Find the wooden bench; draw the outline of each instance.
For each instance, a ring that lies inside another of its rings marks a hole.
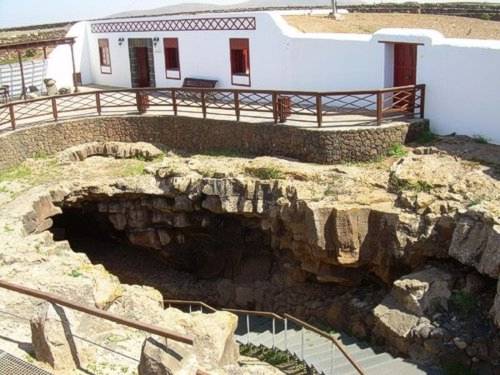
[[[183,82],[183,88],[215,88],[216,84],[219,81],[215,80],[211,80],[194,78],[185,78]]]

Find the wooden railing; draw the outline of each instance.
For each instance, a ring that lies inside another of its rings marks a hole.
[[[119,324],[132,328],[140,330],[172,340],[190,345],[194,343],[192,338],[175,333],[160,327],[140,322],[119,316],[97,308],[83,305],[82,304],[70,301],[60,296],[53,294],[29,288],[0,280],[0,288],[12,291],[29,296],[47,301],[54,304],[66,307],[100,318]]]
[[[186,88],[152,88],[130,89],[84,92],[5,103],[0,105],[0,127],[5,126],[13,130],[19,125],[28,126],[38,122],[55,121],[70,116],[86,117],[95,115],[142,113],[150,111],[160,114],[169,114],[178,115],[180,110],[196,110],[204,119],[213,114],[234,116],[238,122],[243,115],[267,114],[276,123],[285,123],[290,116],[295,116],[298,121],[305,121],[310,116],[319,128],[328,120],[337,116],[357,115],[372,118],[379,124],[388,116],[401,115],[411,117],[424,117],[425,101],[425,84],[371,90],[324,92],[253,90]]]

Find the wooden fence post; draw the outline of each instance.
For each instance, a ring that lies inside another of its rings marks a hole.
[[[52,97],[51,99],[52,105],[52,111],[55,122],[56,121],[58,120],[58,115],[57,108],[56,97]]]
[[[240,105],[239,92],[234,92],[234,98],[235,108],[236,118],[239,123],[240,120]]]
[[[16,121],[15,116],[14,105],[13,104],[9,104],[9,110],[11,125],[12,129],[15,130],[16,128]]]
[[[205,120],[207,116],[206,99],[205,95],[206,95],[205,91],[201,91],[201,95],[202,111],[203,117]]]
[[[273,110],[274,124],[277,124],[278,122],[278,97],[277,93],[273,92],[272,97],[273,106]]]
[[[423,119],[425,115],[425,108],[426,90],[426,86],[424,85],[419,89],[421,90],[420,105],[420,118],[422,118]]]
[[[172,100],[172,104],[175,117],[178,113],[177,105],[176,96],[176,90],[174,89],[172,89],[171,94]]]
[[[376,102],[377,108],[377,125],[381,125],[383,118],[383,93],[379,91],[378,93],[377,91],[377,98]]]
[[[318,127],[321,127],[322,125],[322,98],[321,94],[317,94],[316,97],[316,109],[317,121]]]
[[[102,111],[101,103],[100,92],[96,92],[95,97],[96,95],[96,107],[98,115],[101,115]]]

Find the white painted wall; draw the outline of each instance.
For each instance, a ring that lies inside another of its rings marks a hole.
[[[324,91],[371,89],[391,86],[393,71],[393,51],[390,45],[380,42],[404,42],[419,43],[418,52],[417,82],[427,84],[426,117],[430,119],[433,131],[442,134],[456,133],[472,135],[479,134],[500,143],[500,53],[500,41],[487,41],[447,39],[434,30],[384,29],[372,35],[350,34],[306,34],[298,31],[287,24],[278,12],[258,12],[233,15],[257,17],[257,31],[209,31],[109,33],[96,34],[90,32],[90,23],[83,22],[75,25],[70,34],[79,36],[75,49],[78,61],[77,70],[81,70],[84,82],[110,86],[131,87],[128,45],[127,38],[161,38],[154,52],[157,87],[176,87],[182,85],[182,80],[166,80],[163,49],[163,37],[178,37],[182,79],[189,77],[216,79],[219,87],[230,88],[231,84],[229,45],[229,38],[250,38],[251,89],[315,90]],[[101,74],[97,41],[100,37],[109,39],[112,68],[112,74]],[[51,65],[59,67],[54,70],[63,73],[62,65],[67,64],[66,55],[55,54],[59,48],[51,56]],[[211,14],[176,17],[215,17]],[[124,38],[125,42],[119,47],[118,38]],[[148,21],[163,17],[147,17]]]
[[[58,88],[65,87],[69,88],[73,87],[73,74],[71,55],[71,50],[69,45],[59,45],[49,54],[48,61],[47,77],[56,80],[56,84]],[[90,66],[91,62],[88,57],[87,34],[86,30],[87,26],[87,22],[79,22],[71,27],[66,36],[77,38],[73,47],[74,52],[76,72],[81,72],[83,83],[86,84],[92,83],[92,76],[90,73]]]

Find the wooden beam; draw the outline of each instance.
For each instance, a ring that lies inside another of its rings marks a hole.
[[[78,84],[76,74],[76,68],[74,54],[73,44],[70,44],[71,56],[72,63],[73,81],[74,91],[75,93],[78,92]]]
[[[18,61],[20,66],[21,80],[21,86],[22,84],[21,90],[22,94],[21,94],[24,99],[26,99],[26,90],[25,83],[24,70],[22,62],[22,55],[20,50],[17,50],[18,57]]]
[[[0,51],[12,51],[23,50],[33,48],[54,47],[60,45],[71,44],[75,44],[75,37],[65,37],[67,38],[51,39],[35,41],[31,41],[16,43],[4,44],[0,44]]]

